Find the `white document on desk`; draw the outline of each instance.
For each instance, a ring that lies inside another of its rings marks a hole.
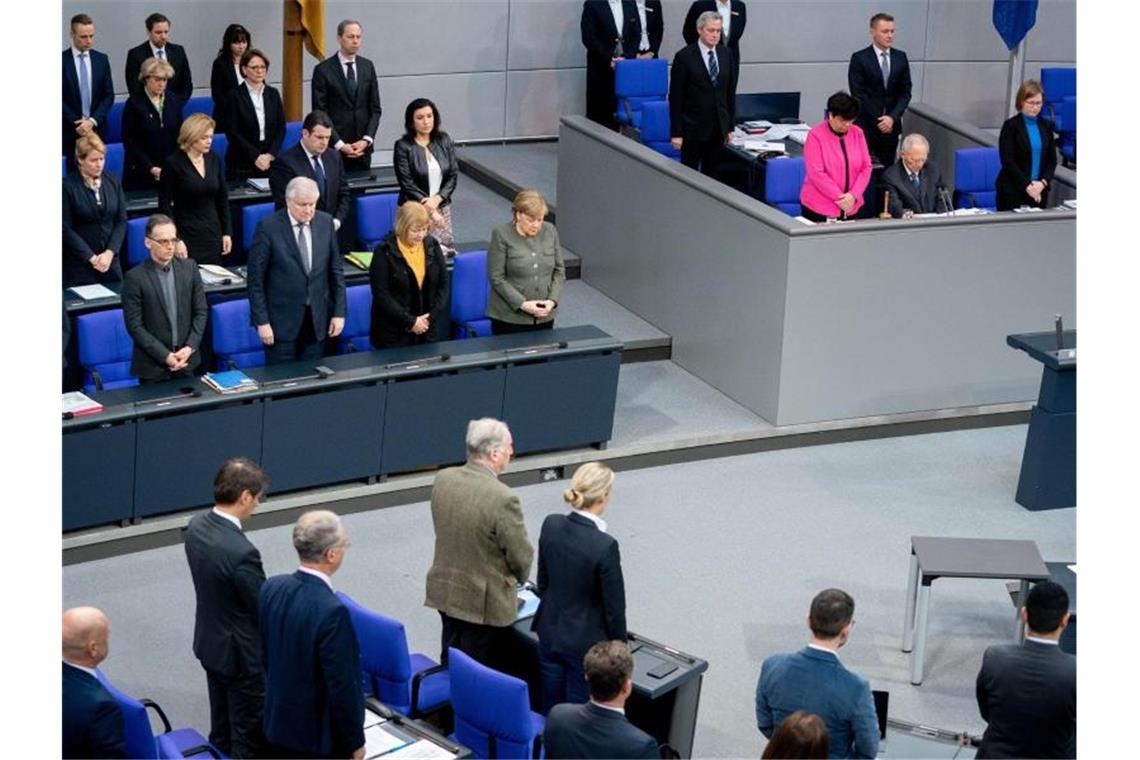
[[[799,134],[803,135],[805,140],[809,127],[805,124],[777,124],[768,129],[763,136],[765,140],[772,141],[778,141],[786,139],[794,139],[802,144],[803,140],[799,140],[795,136]]]
[[[199,272],[203,283],[208,285],[217,284],[223,284],[227,278],[233,283],[239,283],[244,279],[224,267],[216,265],[204,264],[199,266]]]
[[[398,758],[402,760],[436,760],[453,759],[455,755],[443,747],[425,739],[421,739],[384,755],[385,760],[389,758]]]
[[[773,142],[759,138],[749,137],[744,140],[742,146],[746,151],[757,153],[778,153],[782,154],[786,153],[786,146],[781,142]]]
[[[91,284],[93,285],[74,286],[69,289],[84,300],[95,300],[105,298],[113,298],[117,296],[113,291],[101,284]]]
[[[364,731],[365,741],[365,758],[372,758],[381,756],[406,746],[410,743],[406,738],[393,734],[385,729],[386,723],[366,727]]]

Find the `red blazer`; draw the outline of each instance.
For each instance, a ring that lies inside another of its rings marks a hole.
[[[835,202],[844,192],[844,158],[839,137],[834,134],[825,120],[811,129],[804,147],[805,181],[800,194],[800,204],[827,217],[839,217],[843,214]],[[847,213],[848,218],[853,217],[863,204],[865,191],[871,178],[871,162],[864,133],[858,126],[852,124],[845,138],[850,182],[848,191],[855,197],[855,206]]]

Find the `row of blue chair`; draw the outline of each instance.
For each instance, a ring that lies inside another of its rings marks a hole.
[[[624,59],[617,62],[614,73],[614,85],[617,109],[615,113],[615,119],[620,125],[641,128],[644,106],[649,103],[667,102],[668,84],[668,63],[662,59],[652,59]]]
[[[1045,94],[1044,114],[1052,120],[1059,137],[1059,148],[1066,165],[1075,163],[1076,151],[1077,109],[1076,105],[1077,85],[1077,70],[1071,67],[1043,67],[1041,71],[1041,84]]]
[[[106,137],[108,142],[122,142],[122,117],[126,101],[115,101],[109,112],[106,128]],[[192,113],[203,113],[209,116],[213,115],[215,105],[211,96],[196,96],[190,98],[184,105],[182,111],[183,120]]]
[[[167,717],[159,705],[149,699],[135,699],[116,688],[100,669],[96,669],[96,677],[108,691],[117,704],[123,716],[124,738],[128,757],[141,760],[184,758],[223,758],[221,752],[196,730],[188,728],[173,730]],[[157,735],[152,732],[148,709],[153,710],[163,724],[163,732]]]

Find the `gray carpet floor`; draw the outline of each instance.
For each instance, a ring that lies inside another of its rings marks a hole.
[[[523,143],[504,145],[479,145],[463,146],[457,149],[460,156],[474,161],[521,187],[528,187],[539,189],[551,205],[557,206],[557,173],[558,145],[556,141]]]
[[[891,715],[905,720],[974,733],[984,728],[973,699],[973,682],[984,647],[1010,638],[1014,613],[1002,581],[939,580],[933,587],[926,680],[920,688],[909,684],[909,656],[899,651],[911,534],[1034,539],[1046,560],[1075,558],[1075,510],[1028,513],[1012,501],[1026,428],[1016,426],[803,448],[620,473],[607,521],[621,543],[631,629],[708,660],[694,751],[704,757],[757,756],[761,746],[751,707],[759,664],[767,654],[799,648],[807,640],[803,621],[811,596],[822,587],[840,586],[856,597],[856,626],[842,661],[891,693]],[[208,729],[205,677],[191,654],[194,594],[180,546],[63,568],[64,605],[93,604],[106,610],[113,623],[111,654],[103,669],[125,692],[157,699],[177,725]],[[412,649],[437,655],[439,624],[435,612],[422,607],[423,580],[431,558],[432,532],[426,503],[346,516],[352,548],[334,584],[367,605],[404,621]],[[295,568],[287,526],[252,532],[270,575]],[[546,514],[563,508],[559,496],[565,481],[519,489],[532,539]],[[636,364],[652,377],[657,368]]]

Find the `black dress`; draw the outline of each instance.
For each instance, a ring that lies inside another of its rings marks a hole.
[[[168,156],[177,151],[177,140],[182,121],[181,113],[183,102],[175,93],[166,93],[161,115],[147,94],[132,95],[125,104],[122,117],[122,131],[125,154],[125,167],[123,183],[124,190],[157,190],[158,183],[149,172],[155,166],[161,167]]]
[[[63,253],[63,287],[122,281],[119,253],[125,239],[127,226],[126,200],[121,187],[113,175],[106,174],[102,176],[98,203],[93,192],[86,186],[78,172],[72,172],[63,181],[62,215]],[[111,249],[115,254],[108,272],[98,273],[89,263],[90,257]]]
[[[215,58],[213,62],[210,81],[211,95],[214,107],[213,116],[216,123],[216,132],[227,133],[222,107],[228,95],[244,82],[235,72],[231,57],[227,54]]]
[[[174,218],[179,238],[185,242],[189,255],[200,264],[217,264],[223,262],[221,237],[232,232],[227,188],[217,156],[211,151],[204,154],[205,176],[200,175],[184,150],[177,150],[164,162],[159,190],[159,211]]]
[[[370,269],[370,280],[372,299],[370,342],[376,349],[434,342],[447,339],[446,329],[447,313],[450,304],[448,273],[443,253],[438,242],[429,235],[424,238],[425,258],[425,274],[422,288],[418,285],[414,274],[398,247],[396,234],[393,230],[376,246]],[[417,316],[429,313],[430,329],[420,336],[409,332]]]
[[[1010,210],[1023,206],[1043,208],[1048,199],[1050,188],[1046,187],[1039,202],[1034,201],[1025,190],[1031,181],[1032,152],[1028,129],[1030,124],[1020,112],[1003,122],[999,137],[999,153],[1001,168],[995,180],[997,211]],[[1057,154],[1052,122],[1040,116],[1031,124],[1038,130],[1041,147],[1040,163],[1038,177],[1048,184],[1052,183],[1057,163]]]

